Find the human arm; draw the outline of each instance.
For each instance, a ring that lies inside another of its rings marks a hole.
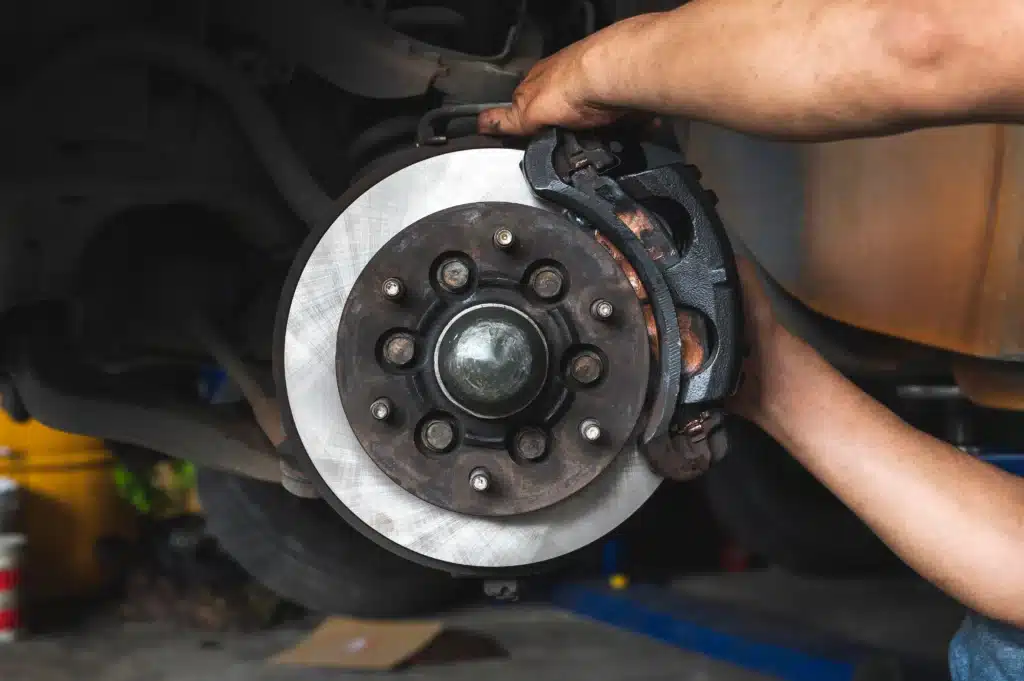
[[[1018,567],[1024,563],[1024,480],[1002,471],[909,426],[838,373],[807,344],[785,331],[776,321],[750,263],[741,263],[752,352],[746,367],[747,378],[731,407],[766,430],[870,527],[910,567],[967,606],[994,619],[1024,628],[1024,573]]]
[[[629,109],[714,122],[746,132],[796,139],[825,139],[890,131],[927,124],[1024,119],[1024,4],[1016,0],[991,0],[982,4],[950,0],[694,0],[673,11],[641,15],[616,23],[535,65],[517,91],[513,108],[488,111],[479,117],[482,131],[527,135],[548,124],[578,128],[605,125]]]

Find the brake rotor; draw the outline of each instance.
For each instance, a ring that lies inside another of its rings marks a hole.
[[[357,197],[325,232],[293,274],[294,291],[286,291],[280,378],[289,420],[325,498],[357,527],[386,546],[418,560],[447,567],[500,568],[532,565],[568,554],[609,533],[649,498],[661,480],[641,458],[633,433],[640,428],[649,361],[643,313],[624,273],[607,251],[566,220],[560,210],[536,197],[520,171],[523,151],[491,148],[456,151],[413,163],[382,180]],[[566,365],[587,352],[599,359],[601,378],[582,386],[566,371]],[[515,438],[525,429],[545,435],[540,457],[522,457]],[[500,228],[512,230],[520,251],[505,251],[495,241]],[[593,305],[607,301],[615,316],[603,322]],[[475,349],[481,337],[489,339],[483,357]],[[462,262],[465,267],[442,271],[449,261]],[[494,339],[513,339],[508,349]]]
[[[486,516],[523,514],[561,502],[594,480],[624,447],[640,416],[649,375],[645,320],[638,300],[621,269],[605,248],[561,214],[515,203],[487,201],[445,209],[414,222],[385,244],[368,262],[350,290],[339,327],[337,367],[339,390],[349,424],[366,453],[393,481],[420,498],[447,510]],[[610,305],[613,313],[606,318],[593,314],[594,304]],[[587,440],[584,423],[600,436]]]

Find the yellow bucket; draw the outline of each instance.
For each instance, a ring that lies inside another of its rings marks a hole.
[[[95,544],[100,537],[129,535],[133,526],[134,513],[118,496],[112,472],[116,462],[99,440],[68,434],[48,428],[36,422],[17,424],[0,412],[0,447],[9,448],[8,454],[0,458],[0,476],[15,480],[20,487],[18,516],[21,531],[27,536],[23,566],[25,596],[33,600],[91,596],[105,580],[96,557]]]

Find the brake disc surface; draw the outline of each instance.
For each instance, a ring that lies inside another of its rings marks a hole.
[[[439,507],[411,493],[387,476],[363,449],[346,416],[340,394],[337,366],[339,325],[350,294],[364,268],[389,241],[412,224],[445,209],[481,202],[504,202],[553,212],[557,209],[539,200],[530,190],[520,170],[523,152],[509,149],[473,149],[447,153],[410,165],[385,178],[352,202],[324,234],[300,270],[287,312],[283,345],[283,387],[294,430],[320,480],[320,490],[334,507],[365,525],[361,529],[419,556],[451,565],[487,568],[523,566],[557,558],[600,538],[620,524],[650,497],[661,481],[640,456],[633,439],[594,480],[575,493],[550,506],[522,514],[493,517],[474,516]],[[648,352],[642,344],[636,352]]]

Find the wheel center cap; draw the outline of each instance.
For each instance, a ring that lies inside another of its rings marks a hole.
[[[548,352],[546,340],[537,325],[523,312],[509,305],[491,303],[474,306],[459,313],[443,329],[436,346],[434,357],[434,369],[439,383],[446,396],[464,411],[481,418],[496,419],[509,416],[527,407],[544,387],[548,366]]]

